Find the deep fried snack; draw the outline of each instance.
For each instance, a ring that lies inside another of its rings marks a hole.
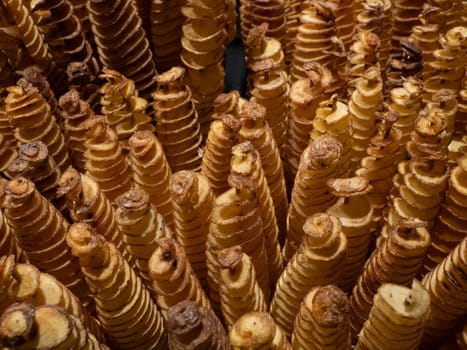
[[[96,313],[102,327],[108,339],[110,346],[118,348],[149,349],[167,349],[167,341],[161,314],[146,288],[141,280],[112,243],[108,243],[102,236],[96,234],[88,224],[72,224],[66,238],[66,242],[70,246],[74,256],[78,257],[82,272],[93,294],[96,305]]]
[[[427,289],[429,293],[431,301],[431,311],[425,326],[425,330],[422,342],[423,347],[429,349],[434,348],[459,325],[465,315],[467,307],[467,292],[465,276],[464,272],[467,268],[467,237],[464,238],[430,273],[425,276],[422,282]]]
[[[103,194],[113,203],[118,196],[124,193],[134,186],[131,169],[119,143],[117,133],[110,127],[106,125],[104,117],[100,116],[89,120],[92,125],[87,132],[85,144],[86,149],[85,153],[86,163],[85,161],[86,174],[92,178],[98,183]]]
[[[199,281],[194,272],[182,246],[177,243],[173,238],[160,238],[156,240],[156,247],[148,262],[148,271],[154,293],[154,297],[166,321],[168,320],[167,313],[169,308],[184,300],[194,301],[200,307],[211,309],[210,303]]]
[[[201,173],[197,173],[190,171],[180,171],[172,175],[169,188],[173,199],[174,213],[175,238],[184,249],[187,257],[191,265],[203,288],[207,289],[206,247],[208,231],[212,209],[214,204],[215,196],[210,187],[208,179]]]
[[[51,305],[34,306],[26,303],[14,303],[0,316],[0,337],[2,344],[8,348],[12,348],[20,350],[33,349],[50,349],[65,350],[73,348],[79,344],[79,349],[100,350],[108,349],[104,342],[98,341],[95,336],[86,329],[80,319],[69,313],[59,306]]]
[[[41,141],[45,144],[60,170],[65,171],[67,167],[71,165],[71,160],[68,153],[68,149],[63,135],[56,120],[51,112],[50,106],[36,88],[29,84],[25,87],[17,86],[12,86],[7,88],[9,93],[5,101],[6,105],[5,110],[9,116],[11,123],[15,128],[15,135],[17,140],[21,143],[26,143],[32,141]]]
[[[404,221],[393,228],[384,242],[369,259],[352,292],[350,301],[351,305],[351,326],[353,337],[356,338],[369,314],[373,303],[373,299],[381,285],[385,283],[393,283],[401,285],[409,286],[415,276],[419,273],[421,268],[431,241],[429,233],[425,227],[425,223],[420,221]]]
[[[275,65],[282,69],[285,68],[284,54],[283,47],[280,41],[273,37],[267,36],[268,26],[267,22],[251,27],[245,42],[246,46],[246,57],[249,66],[265,59],[272,59]],[[250,84],[253,82],[250,75],[249,80]]]
[[[185,300],[168,309],[168,316],[167,326],[169,341],[170,350],[230,350],[231,348],[228,337],[220,321],[213,311],[199,306],[193,301]]]
[[[349,301],[345,293],[334,285],[327,285],[313,288],[305,297],[301,304],[299,312],[295,318],[294,329],[292,336],[292,348],[295,350],[319,350],[323,349],[332,350],[346,350],[351,348],[350,328],[349,317],[350,312]]]
[[[395,284],[387,283],[382,285],[375,296],[373,305],[368,319],[359,335],[358,342],[355,349],[360,350],[378,349],[382,350],[399,349],[415,350],[419,348],[423,332],[423,327],[430,312],[430,295],[420,282],[415,279],[410,287],[402,286]]]
[[[148,275],[148,261],[154,251],[158,246],[156,240],[159,238],[172,237],[172,232],[166,225],[163,218],[149,202],[149,197],[142,189],[134,188],[116,198],[115,219],[118,229],[121,233],[126,249],[135,259],[135,268],[144,282],[150,287],[150,279]]]
[[[283,251],[285,259],[289,260],[298,248],[302,240],[303,234],[303,225],[308,217],[325,210],[335,203],[337,199],[333,194],[329,192],[326,185],[328,180],[335,177],[339,171],[340,165],[342,146],[337,140],[328,135],[323,135],[310,142],[310,145],[306,148],[302,154],[297,175],[292,192],[291,200],[288,212],[288,216],[287,239]]]
[[[239,136],[238,133],[241,127],[240,119],[231,114],[221,114],[218,118],[211,123],[204,150],[201,166],[201,172],[208,178],[211,188],[215,195],[219,195],[224,192],[229,188],[227,180],[230,173],[230,161],[232,153],[232,147],[238,143]]]
[[[155,113],[156,127],[157,136],[163,147],[167,159],[173,172],[181,170],[200,170],[202,155],[201,146],[203,137],[201,133],[200,124],[198,117],[198,113],[195,108],[190,87],[184,83],[185,69],[181,67],[174,67],[168,71],[155,76],[155,80],[157,84],[156,90],[152,94]]]
[[[4,214],[16,242],[30,262],[44,272],[50,273],[81,298],[89,295],[89,289],[80,270],[79,262],[72,254],[65,241],[66,233],[70,225],[55,207],[44,197],[38,192],[34,183],[24,178],[20,177],[7,182]]]
[[[282,328],[289,338],[292,334],[295,318],[299,310],[302,300],[312,287],[329,284],[338,284],[341,276],[342,267],[347,254],[347,240],[342,230],[342,226],[336,217],[323,213],[318,213],[308,218],[303,226],[305,235],[299,249],[288,263],[277,284],[276,290],[272,301],[270,311],[277,324]]]
[[[340,221],[342,225],[342,230],[347,239],[348,246],[347,257],[342,267],[342,274],[338,285],[346,292],[351,291],[363,269],[372,236],[373,222],[373,208],[368,193],[371,189],[369,182],[365,178],[359,177],[349,177],[351,178],[334,179],[328,180],[328,186],[331,193],[339,197],[338,201],[327,210],[327,214],[336,216]]]
[[[133,179],[136,185],[144,190],[149,196],[149,201],[157,210],[157,212],[163,216],[166,223],[169,227],[173,228],[173,207],[171,194],[169,190],[169,182],[172,173],[161,144],[155,135],[149,131],[139,131],[130,137],[129,142],[129,156],[130,164],[133,174]]]
[[[2,203],[4,199],[5,193],[5,189],[7,184],[7,180],[0,178],[0,256],[12,254],[16,253],[16,245],[11,229],[6,220],[2,207],[3,207]]]
[[[271,130],[265,119],[265,108],[253,102],[245,102],[242,107],[240,115],[242,126],[239,132],[241,142],[248,141],[255,147],[260,156],[264,172],[271,194],[274,206],[274,210],[279,230],[279,241],[283,242],[286,233],[287,201],[287,197],[283,167],[278,146],[275,141]]]
[[[232,350],[249,350],[270,349],[293,350],[284,332],[274,321],[270,314],[266,312],[250,312],[239,318],[232,328],[229,334],[229,338],[232,345]]]
[[[221,250],[218,255],[219,263],[221,268],[219,276],[220,276],[219,288],[221,299],[222,314],[229,330],[239,318],[246,313],[254,311],[259,312],[266,312],[268,308],[264,295],[257,282],[255,270],[248,255],[243,252],[239,245]]]

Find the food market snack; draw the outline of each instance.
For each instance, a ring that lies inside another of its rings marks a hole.
[[[186,256],[190,263],[203,288],[207,290],[206,245],[209,225],[215,198],[214,194],[210,187],[208,179],[201,173],[197,173],[190,171],[179,171],[171,177],[169,188],[173,199],[174,213],[174,225],[175,237],[178,242],[185,250]]]
[[[85,161],[86,172],[89,176],[99,183],[100,189],[113,204],[117,197],[130,189],[134,184],[132,178],[132,173],[122,149],[118,141],[118,137],[115,131],[105,123],[104,117],[100,116],[89,120],[92,125],[87,132],[85,144],[86,149],[85,153],[86,163]]]
[[[121,233],[126,249],[135,259],[135,269],[149,288],[150,280],[148,273],[148,261],[157,246],[156,239],[166,237],[172,237],[172,232],[166,225],[163,218],[149,202],[149,196],[141,189],[137,188],[133,188],[116,198],[116,202],[115,219],[118,229]]]
[[[303,226],[305,235],[299,249],[288,263],[277,284],[276,290],[271,305],[270,312],[276,322],[284,331],[287,336],[291,336],[296,315],[299,310],[302,300],[312,287],[329,284],[339,284],[343,264],[347,254],[347,242],[340,223],[336,217],[323,213],[318,213],[308,218]]]
[[[274,206],[274,210],[279,230],[279,237],[284,237],[286,230],[287,202],[287,198],[283,168],[278,147],[273,137],[272,132],[265,119],[265,108],[253,102],[245,102],[242,107],[240,117],[242,126],[239,132],[241,142],[249,141],[259,153],[263,167],[264,172],[271,194]]]
[[[305,297],[300,307],[300,309],[295,319],[294,330],[292,336],[292,348],[295,350],[311,350],[326,349],[345,350],[351,348],[351,342],[349,324],[349,300],[343,291],[333,285],[314,287]]]
[[[266,297],[268,297],[269,292],[268,260],[265,247],[263,228],[256,189],[256,184],[242,177],[236,176],[229,176],[230,189],[217,197],[215,201],[210,223],[206,253],[207,257],[208,275],[209,295],[214,309],[220,311],[220,298],[218,288],[218,284],[220,269],[218,255],[221,250],[236,245],[241,245],[243,252],[250,257],[257,273],[257,281]]]
[[[79,258],[79,262],[87,283],[92,291],[96,305],[97,316],[111,346],[118,347],[131,347],[135,349],[167,349],[167,342],[161,315],[157,307],[151,299],[150,292],[146,289],[141,280],[112,243],[108,243],[87,224],[73,224],[67,234],[66,241],[75,256]]]
[[[147,37],[141,25],[141,20],[137,13],[136,5],[128,0],[121,0],[117,1],[109,0],[105,1],[97,0],[91,0],[87,4],[91,26],[100,60],[104,67],[118,71],[126,77],[134,81],[138,90],[143,98],[148,98],[153,89],[153,77],[155,73],[155,66]]]
[[[258,202],[263,229],[265,247],[268,258],[268,265],[270,289],[274,290],[276,282],[283,270],[283,259],[281,253],[279,241],[279,233],[272,196],[264,174],[263,167],[259,153],[249,141],[238,144],[232,148],[231,169],[231,175],[239,177],[256,184],[256,194],[258,198]]]
[[[378,289],[370,315],[359,335],[358,342],[355,349],[359,350],[370,349],[412,349],[414,350],[419,348],[425,322],[430,312],[430,297],[425,288],[415,279],[410,287],[406,287],[395,284],[386,283]]]
[[[329,179],[335,177],[339,171],[342,147],[340,143],[335,139],[328,135],[322,135],[311,141],[309,145],[302,154],[299,168],[292,192],[291,200],[288,212],[288,218],[287,239],[284,248],[283,253],[286,260],[291,259],[293,255],[298,248],[302,240],[303,234],[303,226],[308,216],[324,211],[338,199],[328,191],[326,184]]]
[[[221,299],[222,315],[229,329],[233,326],[236,321],[243,315],[251,311],[263,312],[267,312],[267,302],[262,291],[259,286],[256,279],[256,273],[249,257],[242,250],[241,246],[237,245],[220,251],[218,257],[220,268],[220,276],[219,288]]]
[[[408,286],[420,271],[431,241],[429,233],[421,221],[404,221],[392,228],[387,238],[384,242],[375,252],[368,261],[353,290],[350,301],[351,309],[351,328],[355,339],[369,315],[373,303],[373,299],[381,285],[385,283],[394,283],[400,285]]]
[[[118,72],[105,68],[99,78],[108,80],[100,87],[99,91],[101,95],[100,103],[102,107],[101,113],[104,115],[106,124],[110,126],[116,133],[119,141],[126,152],[128,151],[128,140],[136,131],[143,130],[153,131],[154,127],[151,124],[151,119],[145,112],[149,103],[145,99],[138,96],[138,92],[135,87],[135,83]]]
[[[240,119],[231,114],[221,114],[218,118],[211,123],[205,146],[201,167],[201,171],[208,179],[213,192],[218,196],[229,188],[227,180],[230,173],[230,161],[232,147],[238,143],[238,132],[241,127]]]
[[[389,91],[394,88],[402,86],[406,78],[410,77],[421,78],[423,67],[424,65],[422,52],[417,43],[406,40],[401,40],[399,44],[401,49],[400,56],[391,57],[389,70],[386,77],[385,86],[386,90]]]
[[[288,102],[289,88],[286,71],[275,64],[272,59],[266,59],[254,63],[249,66],[251,74],[254,74],[250,91],[251,96],[250,101],[257,103],[266,108],[266,119],[273,133],[274,138],[282,154],[285,142],[287,121],[288,119]]]
[[[394,58],[401,57],[402,51],[400,45],[401,42],[408,39],[411,33],[411,28],[419,23],[418,16],[422,10],[424,1],[420,0],[411,1],[409,0],[397,0],[392,2],[393,10],[391,49],[391,59]]]
[[[76,294],[77,296],[82,297],[89,295],[89,290],[80,271],[79,263],[72,255],[65,242],[65,237],[69,224],[55,207],[42,196],[31,181],[21,177],[9,181],[5,189],[4,214],[16,242],[29,261],[44,272],[50,273]]]
[[[172,173],[161,144],[155,135],[148,130],[135,132],[129,139],[129,156],[130,164],[133,174],[133,179],[136,185],[144,190],[149,196],[150,202],[164,218],[166,223],[169,227],[173,227],[173,208],[169,186],[170,177]]]
[[[167,325],[170,349],[175,350],[229,350],[231,349],[228,337],[221,323],[213,311],[199,306],[194,302],[186,300],[177,304],[169,309]]]
[[[176,172],[180,170],[196,170],[200,169],[202,154],[201,148],[202,138],[198,114],[194,107],[191,89],[183,81],[185,74],[185,69],[181,67],[175,67],[162,74],[156,75],[155,79],[157,86],[152,95],[156,122],[156,131],[159,140],[163,146],[168,163],[169,162],[172,172]]]
[[[336,203],[327,209],[327,213],[334,216],[340,220],[342,227],[342,231],[345,235],[347,239],[347,257],[342,267],[342,274],[338,284],[343,290],[347,292],[351,290],[355,284],[359,275],[362,272],[372,236],[373,222],[373,209],[368,194],[371,189],[371,187],[366,179],[361,177],[352,177],[343,179],[331,179],[327,181],[330,192],[339,198]]]
[[[159,307],[164,318],[168,320],[167,312],[170,308],[180,302],[187,300],[194,301],[200,307],[211,309],[211,305],[194,272],[182,246],[177,243],[173,238],[160,238],[156,240],[156,247],[148,262],[148,270],[155,299]]]
[[[242,316],[234,325],[229,334],[229,338],[232,345],[232,350],[247,350],[272,349],[291,350],[292,348],[285,334],[270,315],[266,312],[251,312]]]
[[[71,165],[71,160],[68,154],[68,149],[63,135],[51,111],[50,107],[42,95],[40,95],[37,89],[31,85],[24,87],[16,85],[7,88],[8,94],[5,100],[5,111],[9,116],[10,122],[15,128],[15,137],[21,143],[39,140],[45,144],[60,170],[65,171],[68,166]]]
[[[47,305],[39,306],[23,303],[14,303],[0,316],[0,338],[6,348],[25,349],[38,348],[36,349],[53,348],[59,350],[70,349],[78,343],[82,349],[103,350],[108,349],[104,342],[100,343],[84,326],[81,320],[75,316],[68,313],[63,309],[57,306]]]

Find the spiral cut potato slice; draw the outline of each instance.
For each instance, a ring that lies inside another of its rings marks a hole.
[[[85,161],[86,173],[98,183],[103,194],[113,203],[118,196],[124,193],[134,186],[131,169],[120,145],[118,140],[118,136],[112,128],[106,125],[104,117],[100,116],[90,120],[91,126],[87,132],[85,144],[86,149],[85,153],[86,163]]]
[[[71,160],[68,153],[68,149],[63,135],[54,117],[51,112],[51,108],[44,98],[34,86],[28,85],[27,87],[15,86],[8,87],[8,95],[5,100],[5,111],[9,116],[11,123],[15,128],[15,136],[18,141],[23,144],[33,141],[42,141],[47,147],[55,162],[61,171],[65,171],[67,167],[71,165]]]
[[[393,6],[392,27],[391,52],[391,58],[393,58],[401,55],[402,51],[400,45],[401,41],[408,39],[414,26],[419,24],[418,16],[422,10],[424,2],[423,0],[396,0],[391,2]]]
[[[316,1],[311,4],[310,6],[303,10],[299,18],[301,23],[298,29],[290,73],[290,81],[294,82],[307,76],[304,66],[305,63],[315,61],[320,63],[325,66],[332,65],[333,56],[329,52],[332,48],[332,43],[331,38],[336,35],[335,13],[332,4]]]
[[[238,118],[243,104],[246,100],[240,96],[239,91],[235,90],[226,93],[222,93],[218,95],[215,99],[213,105],[214,109],[213,120],[220,119],[222,114],[230,114],[236,118]]]
[[[302,9],[302,1],[298,0],[288,0],[285,7],[286,29],[284,50],[285,56],[285,62],[288,70],[292,61],[293,53],[296,41],[296,36],[298,32],[298,28],[300,23],[299,17],[301,13]]]
[[[339,219],[342,225],[342,230],[347,239],[348,246],[347,257],[342,267],[342,273],[339,285],[343,290],[347,292],[351,291],[363,269],[372,235],[373,223],[373,209],[368,194],[372,187],[365,178],[359,177],[352,177],[343,179],[334,179],[328,180],[328,185],[330,192],[339,198],[336,203],[327,210],[327,214],[335,216]]]
[[[276,282],[283,270],[283,260],[278,237],[279,233],[272,196],[264,174],[263,167],[259,153],[249,141],[247,141],[232,147],[231,174],[240,178],[244,178],[248,181],[256,184],[256,194],[258,198],[260,214],[263,226],[265,248],[268,256],[268,269],[270,289],[274,290]]]
[[[353,173],[359,166],[362,159],[366,154],[366,150],[370,143],[370,139],[374,134],[376,127],[376,114],[383,109],[383,83],[378,67],[371,67],[365,71],[361,77],[356,80],[356,88],[352,94],[348,104],[350,114],[352,134],[352,151],[350,172]]]
[[[282,69],[271,59],[266,59],[261,61],[258,61],[249,66],[250,70],[254,75],[250,92],[251,96],[250,101],[261,105],[266,108],[266,119],[273,133],[275,141],[282,153],[284,147],[286,134],[286,129],[288,118],[288,104],[289,88],[286,71]]]
[[[287,337],[291,337],[295,319],[303,299],[312,287],[330,284],[337,284],[340,280],[342,268],[347,254],[347,242],[340,223],[336,217],[323,213],[319,213],[307,218],[303,227],[304,235],[303,240],[299,248],[287,265],[278,282],[270,309],[271,314],[276,322],[284,331]]]
[[[170,165],[172,172],[176,172],[180,170],[199,170],[201,165],[202,155],[201,143],[203,139],[198,118],[198,113],[195,108],[190,87],[183,82],[185,74],[185,69],[181,67],[175,67],[155,77],[157,88],[152,94],[155,113],[157,137],[163,146],[166,157]]]
[[[25,303],[14,303],[0,316],[0,338],[6,349],[16,349],[20,350],[33,349],[55,349],[59,350],[74,349],[104,350],[109,348],[104,343],[100,343],[84,326],[81,320],[75,316],[68,313],[63,309],[57,306],[51,305],[35,306]]]
[[[98,54],[103,66],[119,72],[129,79],[134,81],[137,89],[143,98],[148,98],[153,89],[153,77],[155,73],[155,66],[149,44],[149,42],[141,25],[141,19],[138,15],[135,5],[132,1],[126,0],[120,0],[116,1],[110,0],[103,1],[99,0],[92,0],[87,3],[87,8],[89,12],[89,18],[92,24],[92,29],[97,47]]]
[[[150,349],[167,349],[167,342],[161,315],[157,307],[151,299],[150,292],[146,289],[141,280],[112,243],[108,243],[101,235],[96,234],[88,224],[79,223],[71,226],[66,236],[66,240],[74,255],[79,258],[81,269],[92,292],[95,300],[97,316],[111,346],[117,348]]]
[[[233,42],[236,37],[237,31],[237,1],[235,0],[226,0],[227,7],[226,10],[226,25],[227,39],[226,43],[229,44]]]
[[[349,324],[349,315],[350,311],[348,298],[342,290],[333,285],[314,287],[305,297],[301,304],[299,312],[295,318],[294,329],[292,337],[292,348],[295,350],[347,350],[351,348],[351,342]]]
[[[286,9],[286,5],[284,1],[276,0],[264,0],[260,1],[246,0],[240,0],[240,20],[242,41],[245,43],[253,27],[266,23],[267,23],[267,30],[265,34],[269,37],[278,40],[283,45],[285,45],[285,40],[287,27],[287,23],[285,13]]]
[[[287,197],[283,167],[278,146],[275,141],[271,130],[266,120],[265,115],[266,111],[264,107],[253,102],[245,102],[242,107],[240,115],[242,126],[239,132],[241,142],[250,141],[251,143],[258,152],[260,156],[265,176],[271,195],[274,207],[275,214],[279,231],[278,235],[280,243],[284,240],[286,231],[287,203]]]
[[[96,117],[88,102],[81,99],[79,93],[75,90],[71,90],[59,98],[58,103],[61,110],[60,114],[63,121],[63,125],[64,135],[67,141],[69,152],[73,166],[81,172],[85,172],[85,164],[86,160],[85,156],[86,146],[85,148],[86,135],[91,126],[92,126],[90,120]]]
[[[73,7],[73,14],[79,19],[82,31],[89,43],[90,43],[94,49],[95,47],[94,37],[91,28],[91,23],[89,17],[89,13],[86,6],[86,0],[69,0]]]
[[[327,190],[327,181],[332,178],[335,178],[339,171],[340,165],[342,146],[337,140],[328,135],[323,135],[310,142],[309,146],[303,151],[300,161],[300,164],[292,192],[291,201],[288,212],[288,219],[287,238],[283,252],[286,260],[290,260],[295,252],[299,247],[303,237],[303,225],[308,217],[325,210],[335,203],[337,198]]]
[[[7,180],[0,178],[0,257],[4,255],[15,254],[17,249],[13,234],[9,225],[6,218],[2,208],[2,202],[5,196],[5,189],[7,184]]]
[[[34,141],[20,146],[18,156],[14,161],[9,164],[8,173],[13,177],[24,177],[30,179],[35,185],[38,191],[58,209],[65,214],[65,204],[63,199],[59,198],[56,192],[61,175],[61,171],[56,165],[53,159],[49,154],[48,150],[45,144],[40,141]]]
[[[13,27],[8,28],[10,40],[11,42],[11,32],[16,30],[15,36],[24,47],[24,51],[20,49],[20,52],[28,55],[31,61],[30,63],[35,65],[41,73],[45,75],[55,91],[58,93],[63,93],[66,86],[65,72],[57,67],[57,62],[53,59],[49,46],[45,43],[43,35],[40,32],[38,27],[35,23],[28,4],[21,0],[2,0],[4,10],[5,20],[11,23]],[[17,56],[15,60],[21,61],[21,58]],[[13,48],[18,43],[15,39]],[[14,67],[17,68],[25,68],[23,67]]]
[[[393,178],[394,185],[389,197],[387,221],[389,226],[396,225],[399,220],[415,218],[428,222],[428,229],[432,228],[435,218],[438,216],[445,189],[447,188],[449,176],[449,169],[445,157],[446,152],[440,145],[440,137],[444,129],[444,120],[442,110],[428,110],[419,117],[411,134],[411,139],[406,146],[411,159],[398,164],[398,174]]]
[[[208,291],[207,284],[206,247],[208,232],[212,209],[214,204],[215,196],[209,184],[208,178],[201,173],[197,173],[190,171],[179,171],[172,176],[169,187],[173,200],[174,214],[175,238],[184,249],[186,256],[190,263],[203,288]]]
[[[182,28],[183,34],[181,40],[181,60],[187,71],[185,81],[193,93],[193,100],[201,124],[203,136],[207,135],[213,109],[213,101],[224,89],[224,70],[223,65],[227,35],[226,28],[227,17],[226,16],[227,4],[226,0],[187,0],[181,10],[185,20]]]
[[[65,286],[51,275],[40,271],[34,265],[15,262],[16,257],[13,255],[5,256],[0,257],[0,292],[4,299],[4,303],[0,303],[0,315],[4,310],[4,306],[10,305],[17,302],[29,303],[36,307],[46,305],[63,308],[64,311],[80,320],[83,324],[99,341],[103,342],[104,338],[102,330],[97,322],[82,306],[82,301],[77,297]]]
[[[103,72],[99,77],[108,80],[100,88],[101,97],[100,102],[102,106],[102,113],[105,117],[106,124],[113,128],[117,135],[120,143],[125,151],[128,151],[128,140],[136,131],[143,130],[148,130],[152,132],[154,128],[151,124],[151,118],[145,113],[148,103],[144,98],[138,96],[138,92],[135,88],[135,83],[118,72],[104,67]]]
[[[249,350],[270,349],[293,350],[284,332],[274,321],[270,314],[266,312],[250,312],[243,315],[233,326],[229,334],[229,338],[232,346],[232,350]]]
[[[388,68],[390,56],[392,33],[392,12],[393,6],[391,0],[366,0],[361,2],[357,1],[355,4],[356,7],[360,3],[363,9],[360,11],[355,8],[356,31],[357,33],[370,32],[378,36],[380,41],[378,53],[378,59],[381,75],[384,82],[386,79],[386,72]]]
[[[351,134],[351,118],[348,106],[345,103],[338,101],[338,95],[334,94],[330,99],[320,102],[318,107],[316,110],[316,115],[312,123],[313,128],[310,132],[310,136],[311,140],[314,140],[321,135],[327,134],[335,138],[341,143],[342,147],[341,160],[342,164],[340,168],[339,176],[346,177],[350,171],[351,159],[353,152],[353,140]]]
[[[200,306],[193,301],[186,300],[180,302],[168,310],[167,328],[168,332],[169,346],[171,350],[230,350],[231,348],[228,337],[220,321],[213,311]]]
[[[57,209],[40,194],[32,182],[21,177],[16,179],[9,181],[5,190],[6,194],[4,206],[4,214],[16,242],[29,261],[42,271],[53,275],[79,297],[85,297],[89,294],[89,290],[80,271],[79,263],[72,255],[70,249],[66,246],[65,238],[69,225]]]
[[[385,83],[385,88],[388,92],[393,88],[402,86],[406,79],[409,77],[421,78],[424,64],[422,52],[418,44],[407,40],[401,40],[399,44],[402,52],[397,56],[393,56],[390,61],[389,69]]]
[[[431,301],[431,312],[426,323],[423,337],[422,346],[428,349],[435,348],[447,336],[452,333],[464,318],[467,309],[466,300],[466,284],[464,271],[467,269],[467,239],[465,236],[460,243],[429,273],[425,276],[422,282],[429,292]]]
[[[366,71],[371,68],[380,70],[379,61],[380,39],[377,35],[369,31],[358,31],[352,44],[349,49],[349,54],[347,58],[349,65],[347,88],[349,96],[351,96],[356,87],[359,78],[363,76]]]
[[[272,37],[267,36],[268,26],[267,22],[262,24],[252,27],[245,41],[246,58],[249,66],[253,65],[257,62],[267,59],[272,59],[275,65],[276,65],[281,69],[285,69],[285,59],[283,47],[280,41]],[[249,85],[253,84],[253,79],[251,75],[249,77]]]
[[[134,183],[145,191],[149,196],[149,202],[156,208],[157,212],[163,216],[166,223],[169,227],[173,227],[173,206],[171,196],[169,189],[169,182],[172,173],[161,144],[154,134],[148,130],[135,132],[129,139],[129,157],[130,165],[132,170]]]
[[[229,176],[230,189],[217,197],[215,201],[209,228],[207,247],[207,259],[209,294],[214,310],[220,311],[220,300],[218,283],[220,270],[218,255],[221,250],[236,245],[240,245],[244,253],[249,256],[256,270],[258,283],[267,299],[269,295],[268,259],[265,247],[263,228],[259,206],[259,200],[256,194],[256,184],[238,176]]]
[[[47,44],[52,57],[60,68],[66,69],[68,62],[84,62],[92,60],[92,65],[98,69],[97,61],[92,55],[92,49],[83,32],[79,18],[74,13],[74,8],[71,2],[67,0],[50,0],[48,1],[38,0],[36,1],[31,1],[32,16],[37,24],[39,30],[44,36],[44,40]]]
[[[243,251],[239,245],[221,250],[218,255],[218,258],[221,270],[219,276],[220,276],[219,287],[221,299],[222,315],[229,329],[233,326],[236,321],[243,315],[249,312],[267,312],[267,302],[262,291],[259,286],[256,279],[256,272],[250,258]]]
[[[431,234],[432,242],[425,261],[424,270],[429,272],[446,257],[455,246],[460,243],[467,233],[467,156],[465,155],[458,160],[458,165],[450,171],[448,187],[441,205],[441,210],[435,221]]]
[[[184,300],[194,301],[200,307],[211,309],[210,303],[199,281],[194,272],[182,246],[177,243],[173,238],[160,238],[156,240],[156,247],[148,262],[148,267],[149,275],[154,293],[154,297],[166,322],[168,321],[167,313],[169,308]]]
[[[108,241],[114,244],[125,257],[129,257],[129,253],[126,250],[122,235],[117,226],[115,218],[115,211],[107,197],[101,192],[99,184],[90,177],[84,174],[81,174],[73,168],[69,168],[63,173],[59,183],[58,193],[66,198],[66,203],[71,217],[74,222],[82,222],[87,223],[93,227],[97,234],[101,235]]]
[[[182,25],[185,19],[181,12],[181,8],[185,1],[179,0],[166,1],[164,0],[153,0],[150,4],[150,32],[155,61],[159,72],[163,72],[173,67],[181,65],[180,55],[181,51]]]
[[[371,188],[368,194],[370,200],[374,211],[373,216],[373,220],[378,228],[382,222],[383,209],[387,206],[387,196],[392,188],[393,184],[392,178],[397,172],[396,156],[399,151],[404,145],[401,144],[402,133],[400,129],[393,125],[397,121],[398,115],[396,112],[386,112],[378,115],[377,133],[369,140],[369,144],[366,150],[366,156],[361,160],[359,168],[355,172],[356,175],[366,178],[371,186]]]
[[[313,126],[313,120],[320,102],[331,97],[330,89],[332,89],[335,78],[332,72],[327,68],[316,62],[305,63],[304,67],[308,78],[299,80],[291,85],[289,96],[289,116],[287,126],[287,134],[284,153],[284,167],[287,185],[290,192],[299,166],[300,156],[309,143],[310,137],[310,132]]]
[[[158,246],[156,240],[159,238],[172,237],[172,232],[166,225],[163,218],[149,202],[149,197],[142,189],[134,188],[116,198],[115,220],[120,231],[127,250],[135,259],[135,268],[144,282],[149,286],[150,280],[148,273],[148,261],[154,251]]]
[[[423,331],[423,327],[430,312],[430,295],[420,282],[415,279],[410,287],[402,286],[395,284],[387,283],[382,285],[375,296],[374,300],[374,304],[371,310],[370,315],[359,335],[358,342],[355,348],[356,350],[377,349],[385,350],[394,349],[418,349],[421,339]]]
[[[0,87],[0,173],[4,173],[8,166],[10,162],[14,160],[18,156],[17,150],[18,142],[15,136],[15,130],[12,124],[10,123],[9,116],[6,112],[5,99],[6,89]]]
[[[467,27],[463,26],[459,26],[451,29],[439,37],[440,48],[433,52],[434,60],[426,65],[428,70],[430,71],[430,75],[424,74],[424,82],[425,92],[423,97],[424,102],[433,101],[433,94],[440,89],[450,89],[456,96],[461,87],[463,77],[464,77],[465,54],[467,47],[466,41],[467,33]]]
[[[93,62],[85,61],[80,62],[70,62],[67,67],[67,74],[70,90],[76,90],[79,94],[80,99],[84,100],[92,107],[95,112],[100,111],[99,99],[99,85],[98,76],[99,66],[94,66]]]
[[[423,227],[426,223],[419,221],[404,221],[392,228],[387,238],[371,257],[368,261],[363,272],[359,277],[356,285],[352,292],[350,301],[351,309],[351,327],[353,335],[356,338],[369,314],[373,303],[373,299],[381,285],[385,283],[393,283],[408,286],[419,272],[421,268],[431,241],[429,232]]]
[[[401,145],[405,145],[409,141],[411,132],[414,128],[415,122],[419,115],[421,107],[423,86],[421,80],[412,77],[407,79],[403,84],[402,87],[392,89],[389,93],[389,100],[387,106],[388,111],[398,113],[398,117],[394,125],[396,127],[400,129],[402,133],[402,137],[400,141]],[[400,151],[396,159],[397,163],[407,158],[407,153],[405,147],[401,147]]]
[[[202,173],[208,178],[211,188],[215,195],[219,195],[224,192],[229,188],[227,180],[230,173],[230,160],[232,153],[232,147],[238,143],[238,133],[241,127],[240,119],[231,114],[221,114],[218,118],[211,123],[204,150],[201,166]]]

